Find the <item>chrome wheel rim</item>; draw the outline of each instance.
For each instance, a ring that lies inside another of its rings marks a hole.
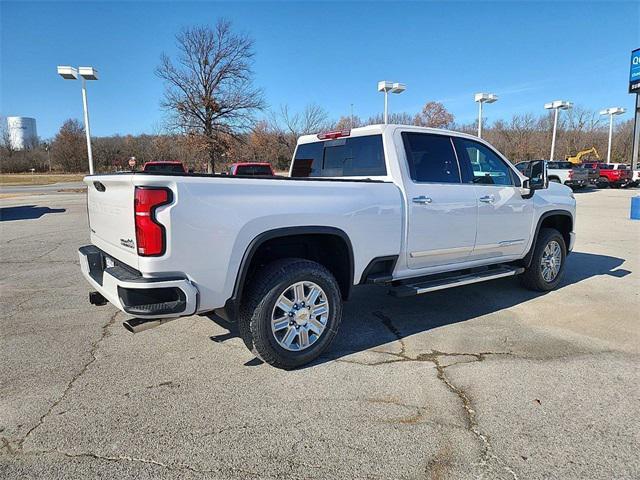
[[[562,263],[562,251],[558,241],[553,240],[548,243],[543,251],[541,261],[541,270],[543,279],[549,283],[555,280],[559,273]]]
[[[272,311],[271,320],[271,328],[274,338],[280,347],[290,351],[301,351],[310,347],[322,336],[328,321],[330,310],[326,294],[320,286],[312,282],[303,281],[292,284],[283,291],[278,298]]]

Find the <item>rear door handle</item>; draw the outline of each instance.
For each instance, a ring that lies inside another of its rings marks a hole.
[[[492,195],[488,195],[479,198],[480,201],[486,203],[494,203],[495,199],[496,198]]]
[[[422,196],[417,196],[419,197],[414,197],[412,200],[413,203],[420,204],[424,205],[432,203],[432,199],[430,197]]]

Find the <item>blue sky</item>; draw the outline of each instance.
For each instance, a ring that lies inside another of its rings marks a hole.
[[[483,90],[498,94],[501,99],[484,110],[489,121],[524,112],[540,113],[545,102],[562,98],[591,109],[622,105],[631,111],[634,99],[627,92],[630,51],[640,46],[640,2],[391,2],[153,2],[7,2],[0,2],[1,52],[0,114],[36,117],[40,137],[52,137],[66,118],[82,118],[80,82],[63,81],[56,74],[55,65],[93,65],[100,71],[100,80],[88,86],[93,135],[154,133],[161,127],[163,115],[160,104],[164,85],[153,74],[162,52],[175,52],[175,33],[185,25],[214,23],[219,16],[231,20],[237,30],[249,33],[255,40],[255,84],[263,89],[271,108],[285,103],[295,110],[313,101],[327,109],[334,118],[348,114],[351,103],[355,113],[365,118],[382,110],[382,96],[376,90],[376,81],[384,79],[407,83],[407,92],[390,98],[391,111],[417,112],[426,100],[441,100],[460,122],[472,122],[477,114],[472,93]]]

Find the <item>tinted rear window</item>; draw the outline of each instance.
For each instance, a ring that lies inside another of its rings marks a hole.
[[[263,175],[272,175],[271,167],[264,165],[266,166],[256,165],[252,165],[250,166],[238,166],[236,169],[236,175],[254,175],[258,176]]]
[[[569,169],[573,168],[573,164],[569,162],[549,162],[548,164],[548,168],[551,169]]]
[[[172,173],[184,173],[184,169],[179,165],[171,165],[173,164],[163,165],[160,164],[156,165],[147,165],[144,169],[145,172],[151,172]]]
[[[292,177],[331,177],[354,176],[386,176],[386,170],[382,139],[382,135],[370,135],[366,136],[343,138],[333,140],[316,142],[299,145],[296,151],[292,172]]]

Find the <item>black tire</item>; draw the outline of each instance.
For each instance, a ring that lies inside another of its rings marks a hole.
[[[291,258],[274,261],[258,272],[249,285],[242,302],[238,319],[238,327],[244,342],[259,358],[277,368],[288,369],[299,367],[314,360],[328,348],[337,333],[342,318],[342,299],[339,285],[330,271],[318,263],[304,259]],[[329,311],[324,330],[312,344],[303,350],[297,351],[288,350],[279,345],[271,328],[271,316],[280,295],[291,285],[302,281],[315,283],[324,291],[328,305]]]
[[[566,245],[563,237],[557,229],[549,228],[542,228],[539,233],[530,265],[520,277],[523,285],[529,289],[543,292],[555,289],[562,279],[566,264]],[[542,259],[543,253],[548,244],[553,241],[557,242],[561,250],[561,263],[559,271],[553,280],[549,282],[544,279],[542,275]]]
[[[549,182],[557,183],[561,183],[559,178],[555,177],[551,177],[550,179],[549,177]]]
[[[610,183],[606,177],[600,177],[598,182],[597,184],[598,188],[606,188],[610,186]]]

